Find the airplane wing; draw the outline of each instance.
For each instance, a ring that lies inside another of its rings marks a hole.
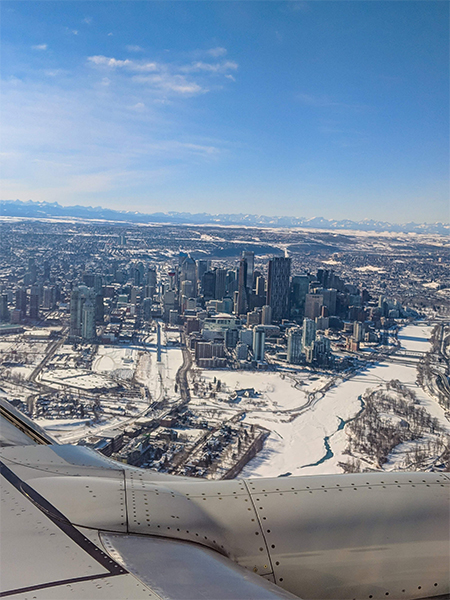
[[[0,400],[1,543],[0,548],[0,597],[27,600],[137,599],[150,598],[154,600],[223,599],[287,599],[296,597],[235,563],[220,553],[198,544],[155,537],[128,534],[128,523],[125,468],[84,447],[59,445],[6,402]]]

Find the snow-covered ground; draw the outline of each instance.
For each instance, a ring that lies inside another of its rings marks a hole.
[[[138,351],[132,347],[126,346],[104,346],[100,345],[95,359],[92,366],[92,370],[97,373],[106,374],[112,377],[116,377],[127,380],[132,378],[137,365],[138,357]]]
[[[402,348],[412,351],[426,352],[430,349],[429,340],[430,339],[433,327],[423,324],[414,324],[404,327],[399,333],[398,338],[401,344]]]
[[[158,363],[157,356],[156,347],[149,347],[145,351],[141,352],[136,372],[136,380],[141,384],[145,385],[153,401],[160,401],[164,398],[169,399],[179,399],[179,394],[175,391],[176,373],[183,363],[183,356],[180,348],[163,346],[161,349],[161,362]]]
[[[38,378],[39,381],[57,389],[59,388],[72,387],[77,389],[90,390],[101,388],[114,388],[117,384],[108,377],[85,370],[79,369],[56,369],[43,372]]]
[[[277,476],[285,473],[306,474],[339,473],[338,463],[348,458],[343,452],[347,444],[346,434],[343,428],[345,422],[355,416],[361,409],[360,397],[367,389],[376,387],[382,383],[395,379],[414,390],[422,406],[450,433],[450,423],[446,418],[442,408],[416,384],[417,371],[415,365],[384,362],[369,367],[354,377],[346,381],[338,380],[334,386],[323,394],[317,394],[311,407],[288,423],[286,416],[253,412],[247,413],[246,420],[266,427],[272,431],[265,443],[263,450],[246,466],[241,475],[245,477]],[[433,327],[423,324],[412,324],[403,328],[399,337],[402,345],[405,349],[426,351],[430,348],[429,341]],[[280,400],[276,394],[276,401],[283,403],[286,394],[282,393]]]

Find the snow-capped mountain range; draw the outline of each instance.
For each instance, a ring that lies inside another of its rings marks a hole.
[[[261,227],[292,227],[311,228],[331,230],[352,230],[382,232],[450,234],[450,223],[416,223],[412,222],[400,224],[366,219],[359,221],[326,219],[322,217],[308,218],[284,216],[268,216],[242,213],[236,214],[218,214],[181,212],[153,213],[148,214],[132,211],[120,211],[106,208],[75,205],[71,206],[63,206],[56,202],[52,203],[14,200],[1,200],[0,205],[0,216],[34,218],[67,218],[114,221],[134,223],[183,224],[240,226]]]

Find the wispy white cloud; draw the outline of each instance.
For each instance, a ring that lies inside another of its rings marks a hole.
[[[180,65],[176,63],[148,61],[149,60],[119,59],[102,55],[88,56],[88,63],[96,67],[124,73],[128,72],[132,74],[132,81],[143,84],[147,84],[149,88],[165,93],[177,94],[184,96],[191,96],[208,92],[209,87],[205,78],[209,75],[221,75],[228,76],[230,71],[236,71],[238,67],[237,63],[230,61],[217,62],[213,63],[199,61],[186,65]],[[197,78],[191,77],[187,76],[197,74]],[[234,77],[230,76],[228,78],[234,81]]]
[[[172,75],[168,73],[162,73],[157,75],[137,75],[132,78],[134,82],[150,84],[153,87],[165,92],[170,92],[187,96],[194,95],[207,92],[208,90],[195,82],[189,81],[182,75]]]
[[[204,158],[216,157],[222,152],[218,147],[210,145],[198,144],[176,140],[163,140],[157,142],[149,143],[145,149],[149,152],[159,154],[165,153],[169,156],[178,158],[188,155],[200,156]]]
[[[88,25],[91,25],[92,23],[92,18],[90,17],[85,17],[82,22]]]
[[[47,44],[40,44],[38,45],[33,45],[32,48],[34,50],[38,50],[43,51],[47,50],[48,46]]]
[[[126,48],[129,52],[143,52],[144,50],[145,49],[138,45],[127,45]]]
[[[227,50],[223,47],[218,47],[210,49],[207,52],[208,55],[215,57],[219,57],[224,56],[227,54]]]
[[[124,60],[120,60],[113,58],[109,58],[102,55],[96,55],[88,57],[88,61],[96,65],[101,65],[111,67],[113,68],[118,67],[122,67],[127,66],[132,64],[132,61],[128,59]]]
[[[236,70],[238,67],[237,63],[230,61],[219,63],[207,63],[198,61],[188,65],[183,66],[180,70],[187,73],[192,72],[199,72],[203,71],[213,73],[225,73],[230,70]]]
[[[125,68],[132,71],[156,71],[160,69],[159,65],[154,62],[146,62],[140,61],[140,62],[128,59],[123,60],[101,55],[89,56],[88,61],[98,66],[103,66],[113,68]]]

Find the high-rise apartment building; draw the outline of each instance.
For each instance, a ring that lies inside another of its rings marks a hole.
[[[82,315],[82,325],[81,334],[83,339],[90,341],[94,340],[96,336],[95,317],[95,306],[91,299],[87,298],[83,304]]]
[[[316,336],[316,324],[314,320],[307,318],[305,318],[303,322],[302,343],[302,351],[305,352],[305,349],[311,346]]]
[[[328,311],[328,315],[336,315],[337,293],[337,289],[325,289],[322,291],[323,301],[323,305],[327,307]]]
[[[269,262],[267,288],[267,299],[266,304],[270,305],[272,309],[272,318],[274,322],[279,322],[283,319],[288,318],[289,314],[289,286],[291,266],[291,259],[287,257],[274,257]]]
[[[84,285],[80,285],[72,290],[70,302],[70,337],[82,337],[85,339],[95,339],[95,323],[98,310],[96,297],[100,297],[103,304],[103,296],[97,296],[92,288],[89,288]],[[86,310],[84,310],[86,303],[89,303]]]
[[[253,348],[254,360],[258,362],[263,362],[265,357],[265,327],[260,325],[254,327],[253,332]]]
[[[27,292],[25,288],[20,288],[16,290],[15,299],[15,308],[21,311],[22,315],[22,317],[26,315],[27,307]]]
[[[79,288],[74,288],[71,293],[70,306],[70,337],[80,337],[81,335],[82,310],[81,301],[81,296]]]
[[[257,277],[256,282],[256,295],[260,297],[265,297],[265,279],[262,275]]]
[[[28,266],[29,280],[31,284],[35,283],[37,279],[37,268],[35,258],[31,257],[30,257],[28,261]]]
[[[270,325],[272,322],[272,308],[268,305],[264,305],[262,308],[261,324],[266,325]]]
[[[0,296],[0,321],[3,322],[7,322],[10,320],[10,316],[8,308],[8,295],[5,293]]]
[[[294,364],[299,364],[302,359],[302,329],[299,327],[293,327],[288,330],[287,341],[287,362]]]
[[[317,317],[321,316],[321,308],[323,304],[323,295],[320,293],[307,293],[305,299],[305,305],[304,314],[306,318],[314,320]]]
[[[358,342],[360,342],[364,340],[365,328],[365,324],[358,321],[353,322],[353,339]]]
[[[143,315],[144,321],[148,321],[147,322],[151,321],[152,298],[145,298],[143,301]]]

